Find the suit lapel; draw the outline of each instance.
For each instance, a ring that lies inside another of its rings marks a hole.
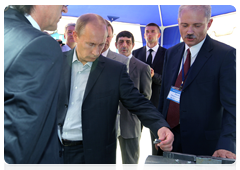
[[[204,43],[199,52],[195,61],[191,67],[191,69],[185,82],[183,89],[188,87],[190,83],[194,80],[204,65],[210,57],[211,55],[210,51],[212,50],[211,40],[209,36],[207,34],[207,36]]]
[[[136,60],[134,56],[132,56],[131,60],[130,58],[129,67],[129,75],[133,75],[132,74],[135,69],[137,65],[136,64]]]
[[[67,98],[69,102],[70,93],[71,81],[71,77],[72,63],[73,55],[75,48],[74,49],[68,52],[67,53],[67,54],[62,57],[67,57],[65,58],[66,62],[64,62],[65,66],[64,73],[63,77],[64,77],[65,90],[66,90],[68,96],[67,97]]]
[[[95,83],[99,77],[105,66],[105,57],[104,57],[100,55],[100,57],[96,59],[93,63],[89,76],[85,91],[83,99],[83,102],[93,87]]]
[[[140,54],[138,58],[140,60],[145,62],[146,64],[146,46],[144,46],[141,50]]]
[[[155,64],[156,65],[158,61],[156,60],[158,60],[157,57],[157,56],[161,56],[162,50],[161,46],[159,44],[159,47],[156,54],[152,63],[152,67],[155,68]],[[146,52],[145,51],[145,53],[146,53]]]

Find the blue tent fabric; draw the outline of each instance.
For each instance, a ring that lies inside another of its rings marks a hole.
[[[152,22],[158,24],[161,28],[165,28],[163,38],[163,44],[160,43],[163,47],[168,48],[176,44],[180,41],[180,36],[179,31],[177,26],[176,28],[178,13],[178,9],[180,5],[68,5],[68,13],[63,13],[63,16],[79,17],[80,16],[87,13],[95,13],[101,16],[105,19],[109,20],[109,16],[112,16],[118,18],[114,21],[136,24],[141,24],[141,30],[142,36],[144,33],[144,29],[147,24]],[[211,5],[212,9],[212,16],[220,15],[232,12],[236,12],[235,6],[229,5]],[[142,37],[143,45],[147,45],[143,35]]]
[[[167,49],[179,43],[180,41],[180,36],[181,38],[178,26],[174,26],[176,27],[170,27],[165,29],[164,32],[163,47]]]
[[[116,21],[143,25],[147,25],[148,23],[153,22],[159,25],[159,26],[166,26],[173,25],[177,24],[177,18],[179,5],[69,5],[68,8],[68,13],[63,13],[63,16],[79,17],[80,15],[88,13],[95,13],[103,17],[103,18],[108,20],[108,16],[112,16],[119,17]],[[212,7],[212,16],[214,16],[236,11],[235,7],[230,5],[211,5]],[[161,15],[163,20],[163,25],[161,23],[160,16],[159,12],[161,11]]]

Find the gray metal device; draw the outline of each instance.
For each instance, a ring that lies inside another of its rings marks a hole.
[[[148,156],[145,162],[145,164],[232,164],[237,160],[233,159],[223,158],[208,156],[199,156],[188,154],[179,153],[175,152],[163,152],[163,156],[159,156],[151,155]]]
[[[154,139],[156,140],[152,142],[155,144],[157,144],[161,142],[162,141],[158,139]]]

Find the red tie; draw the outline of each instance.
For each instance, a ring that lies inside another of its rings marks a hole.
[[[172,101],[170,101],[168,111],[167,117],[167,121],[171,128],[172,128],[176,127],[179,123],[180,112],[179,109],[179,104]],[[190,67],[190,62],[191,54],[189,48],[187,51],[187,58],[184,64],[184,73],[185,81],[187,77],[185,77]],[[182,82],[182,69],[179,74],[175,83],[175,87],[180,87]]]

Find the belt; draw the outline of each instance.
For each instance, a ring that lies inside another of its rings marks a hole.
[[[64,139],[62,139],[62,144],[65,146],[72,146],[83,145],[83,142],[81,141],[72,141]]]

